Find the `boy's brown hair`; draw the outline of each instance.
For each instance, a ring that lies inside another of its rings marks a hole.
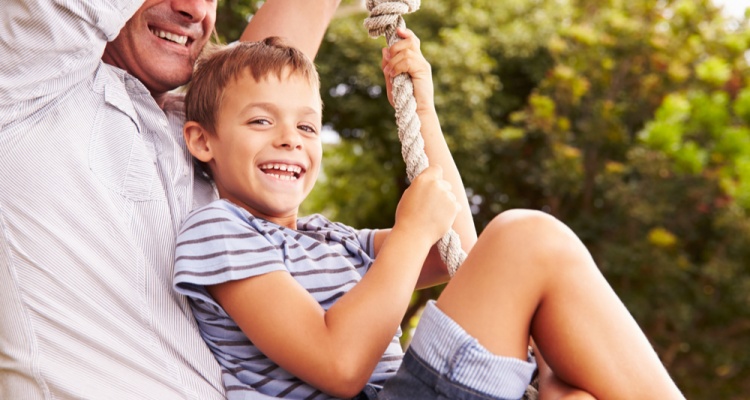
[[[279,79],[286,78],[283,73],[300,75],[308,80],[312,88],[320,89],[319,76],[313,63],[301,51],[286,44],[279,37],[269,37],[259,42],[241,42],[228,46],[216,45],[205,51],[201,58],[197,61],[193,76],[185,97],[186,120],[196,122],[213,135],[216,131],[216,115],[223,98],[224,91],[228,84],[245,73],[249,73],[258,82],[273,73]]]

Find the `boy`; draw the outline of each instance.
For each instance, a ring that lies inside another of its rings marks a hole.
[[[202,334],[222,366],[229,399],[249,398],[258,392],[282,398],[475,399],[521,397],[536,367],[533,359],[526,354],[531,335],[555,375],[542,371],[541,397],[563,394],[591,398],[682,398],[641,331],[604,280],[583,245],[568,228],[548,215],[531,211],[509,211],[496,218],[477,240],[460,177],[441,132],[434,106],[430,66],[420,53],[418,40],[410,31],[400,30],[402,40],[383,52],[383,68],[386,79],[404,72],[412,77],[425,146],[431,165],[414,180],[399,202],[392,230],[357,230],[316,215],[298,219],[298,207],[313,187],[321,165],[321,105],[317,72],[302,54],[272,38],[219,51],[198,66],[186,99],[187,121],[183,132],[191,154],[207,165],[222,199],[196,211],[184,222],[177,245],[174,289],[188,296]],[[414,288],[445,282],[449,277],[433,245],[451,226],[460,236],[468,257],[436,302],[428,303],[408,351],[403,355],[398,344],[398,328]]]

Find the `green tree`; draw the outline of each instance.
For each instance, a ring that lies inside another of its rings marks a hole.
[[[553,37],[548,48],[556,63],[522,109],[510,117],[510,127],[526,132],[517,144],[528,150],[532,139],[544,143],[529,150],[530,167],[514,172],[536,177],[527,188],[539,202],[530,206],[545,208],[571,224],[587,243],[607,277],[646,332],[681,387],[690,398],[745,398],[750,390],[745,378],[749,371],[746,342],[750,320],[747,291],[750,232],[747,197],[748,121],[744,116],[748,68],[744,55],[748,42],[747,23],[732,26],[706,1],[639,2],[627,3],[613,2],[578,2],[576,16]]]

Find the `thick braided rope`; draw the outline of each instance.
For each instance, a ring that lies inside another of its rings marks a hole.
[[[410,181],[417,177],[429,164],[428,159],[424,151],[424,142],[420,132],[421,124],[416,114],[416,101],[414,97],[412,81],[408,74],[403,73],[393,78],[393,98],[399,137],[402,145],[402,155],[406,164],[407,176]],[[405,27],[405,23],[401,15],[415,11],[419,8],[420,0],[368,0],[366,5],[371,14],[364,22],[370,36],[374,38],[384,35],[389,46],[401,40],[395,32],[398,27]],[[438,246],[442,259],[448,267],[449,273],[453,275],[466,257],[465,253],[461,248],[459,236],[451,229],[438,241]]]
[[[420,174],[428,165],[428,160],[424,150],[424,142],[420,134],[421,125],[416,113],[416,101],[413,94],[413,84],[408,74],[400,74],[393,79],[393,97],[399,138],[402,144],[402,155],[406,164],[407,175],[410,181]],[[415,11],[419,8],[420,0],[367,0],[367,8],[371,13],[364,23],[371,37],[385,36],[389,47],[400,40],[396,33],[396,28],[405,27],[405,23],[401,15]],[[466,257],[465,252],[461,249],[459,236],[451,229],[438,242],[441,257],[448,267],[450,274],[453,275]],[[527,388],[522,400],[535,400],[539,397],[535,385],[531,384]]]

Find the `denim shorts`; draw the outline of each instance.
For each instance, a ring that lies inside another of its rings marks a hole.
[[[431,301],[427,304],[408,350],[396,375],[388,379],[381,390],[373,386],[369,386],[355,399],[380,400],[432,400],[455,399],[459,400],[498,399],[518,399],[522,397],[536,369],[536,364],[532,355],[526,361],[492,354],[467,333],[455,322],[436,307],[435,302]]]

